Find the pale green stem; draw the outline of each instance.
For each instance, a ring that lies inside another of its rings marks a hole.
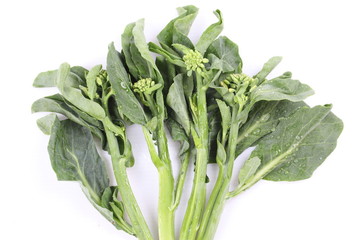
[[[180,169],[176,185],[175,190],[175,194],[174,198],[175,198],[171,208],[172,212],[173,210],[174,212],[180,203],[180,201],[182,194],[187,173],[189,165],[190,159],[190,150],[188,150],[185,154],[185,155],[181,164],[181,169]]]
[[[232,119],[229,136],[229,141],[227,147],[227,160],[223,167],[222,162],[219,167],[219,171],[217,180],[205,210],[204,216],[201,223],[199,232],[196,240],[212,240],[215,234],[226,199],[226,196],[228,192],[234,164],[238,133],[239,123],[237,120],[238,106],[234,105],[232,113]]]
[[[196,139],[198,137],[200,141],[197,143],[195,145],[197,151],[196,156],[196,163],[193,184],[192,192],[190,197],[181,230],[180,235],[180,240],[191,240],[195,239],[200,222],[206,199],[206,175],[208,160],[208,122],[206,96],[206,87],[204,87],[202,82],[202,78],[199,73],[196,73],[197,89],[197,104],[198,122],[196,127],[197,133]]]
[[[115,134],[111,131],[105,125],[104,127],[108,142],[115,176],[118,185],[118,189],[120,193],[125,209],[130,219],[133,228],[138,239],[143,240],[153,240],[149,229],[138,205],[135,197],[133,193],[127,176],[126,167],[126,163],[128,160],[128,156],[119,154],[119,146]],[[126,144],[125,148],[130,147],[129,143],[127,141]]]

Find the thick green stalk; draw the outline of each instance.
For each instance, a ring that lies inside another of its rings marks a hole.
[[[161,117],[158,122],[157,140],[158,146],[158,153],[162,162],[163,163],[158,167],[159,179],[159,189],[158,212],[159,238],[161,240],[175,240],[174,212],[171,208],[173,203],[174,193],[174,181],[169,153],[168,148],[167,139],[165,133],[164,122]]]
[[[171,208],[173,201],[174,182],[171,170],[165,164],[165,166],[158,168],[159,176],[159,188],[158,211],[158,216],[159,238],[161,240],[175,240],[174,214]]]
[[[227,147],[227,160],[224,164],[220,163],[218,177],[214,188],[212,192],[209,200],[205,210],[204,216],[201,223],[199,232],[197,238],[199,240],[210,240],[214,237],[220,218],[226,199],[227,194],[229,190],[229,187],[232,174],[235,157],[236,148],[238,133],[239,124],[237,120],[238,106],[234,105],[232,113],[232,119],[229,136],[229,139]]]
[[[164,124],[164,118],[162,113],[158,114],[158,112],[151,97],[147,95],[147,99],[150,104],[150,108],[154,116],[158,117],[156,132],[154,135],[156,139],[158,152],[156,152],[152,137],[149,131],[143,126],[143,132],[147,143],[151,158],[158,171],[159,177],[159,187],[158,210],[158,218],[159,240],[175,240],[174,212],[172,208],[174,196],[174,181],[168,147]]]
[[[196,74],[197,86],[197,107],[198,121],[195,127],[197,132],[193,134],[197,134],[196,138],[200,140],[195,142],[196,151],[196,160],[195,173],[193,183],[192,192],[190,197],[181,230],[180,235],[180,240],[191,240],[195,239],[200,222],[202,214],[206,199],[206,173],[208,161],[208,122],[206,96],[206,92],[207,88],[203,86],[202,79],[199,73]]]
[[[153,240],[149,229],[138,205],[135,197],[132,191],[127,175],[126,168],[126,164],[129,156],[120,154],[119,147],[115,134],[107,128],[105,124],[105,131],[109,146],[114,172],[115,177],[118,185],[118,189],[122,198],[123,203],[126,211],[130,219],[133,228],[136,235],[138,239],[143,240]]]

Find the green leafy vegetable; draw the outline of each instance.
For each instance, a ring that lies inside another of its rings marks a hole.
[[[43,134],[50,135],[48,149],[52,166],[59,180],[78,181],[85,195],[93,206],[118,229],[126,232],[142,240],[210,240],[214,237],[226,200],[243,192],[261,180],[282,181],[295,181],[309,178],[335,148],[337,140],[343,128],[343,122],[331,112],[331,104],[309,107],[303,100],[315,93],[308,85],[293,79],[290,71],[268,80],[269,73],[281,62],[281,57],[270,58],[259,72],[252,77],[243,72],[238,46],[226,36],[219,36],[224,27],[222,14],[218,9],[214,13],[218,20],[204,30],[196,44],[187,35],[199,11],[194,5],[178,8],[178,17],[171,20],[157,36],[159,44],[146,41],[143,19],[127,25],[121,37],[122,51],[116,50],[113,42],[109,46],[106,70],[97,64],[88,70],[80,66],[72,67],[64,62],[59,69],[40,73],[34,81],[33,87],[57,87],[60,93],[36,100],[32,106],[32,112],[51,112],[36,121]],[[144,151],[127,139],[126,128],[132,124],[141,125],[151,159],[159,174],[158,227],[158,237],[151,233],[134,196],[127,173],[127,168],[133,166],[135,161],[131,150]],[[181,201],[188,170],[193,164],[194,172],[191,190],[179,235],[175,236],[175,212]],[[206,183],[210,180],[207,174],[208,164],[217,164],[218,174],[208,200]],[[237,177],[233,175],[235,158],[251,146],[254,150],[238,171]],[[173,140],[179,143],[178,159],[170,159],[167,130]],[[112,169],[106,168],[99,151],[107,151],[111,157]],[[174,161],[180,161],[179,173],[175,177],[172,168]],[[111,186],[109,181],[110,169],[116,179],[116,186]],[[239,181],[235,189],[230,189],[230,183],[234,177]],[[58,114],[67,119],[59,121]],[[95,144],[100,140],[102,149]]]

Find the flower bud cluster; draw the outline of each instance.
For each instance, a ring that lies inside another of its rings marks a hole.
[[[107,83],[108,77],[108,75],[106,70],[101,70],[98,74],[96,79],[96,83],[100,86],[102,86],[106,81]]]
[[[248,98],[248,96],[257,86],[257,79],[252,78],[247,75],[243,73],[239,74],[231,74],[224,80],[220,82],[220,85],[226,88],[227,88],[230,93],[234,93],[235,97],[234,100],[240,104],[243,105],[247,102]]]
[[[133,88],[134,92],[142,93],[146,92],[155,85],[155,81],[154,81],[150,78],[143,78],[145,79],[141,79],[133,84]]]
[[[183,57],[184,63],[185,61],[186,68],[191,75],[192,70],[193,71],[198,71],[196,72],[201,73],[204,71],[205,67],[205,65],[204,64],[209,62],[209,60],[203,57],[201,53],[199,51],[195,50],[188,50]]]

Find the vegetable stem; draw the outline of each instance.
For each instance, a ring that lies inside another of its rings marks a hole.
[[[114,172],[115,177],[118,185],[118,189],[122,198],[126,212],[127,212],[133,227],[135,233],[138,239],[143,240],[153,240],[149,229],[138,205],[135,197],[132,191],[127,175],[126,168],[126,164],[129,156],[123,155],[120,154],[118,142],[114,133],[108,129],[105,124],[105,131],[109,146]],[[129,145],[125,147],[130,147],[129,142],[124,143]]]
[[[213,239],[215,234],[226,199],[227,194],[228,192],[234,164],[238,133],[239,123],[237,118],[239,107],[236,103],[232,110],[232,118],[230,130],[229,135],[229,141],[227,147],[227,160],[223,166],[223,163],[219,163],[219,171],[217,180],[205,210],[204,216],[202,220],[197,238],[199,240],[209,240]]]
[[[181,196],[182,194],[185,181],[190,160],[190,150],[187,152],[186,152],[183,160],[181,164],[181,169],[180,169],[176,185],[174,193],[175,194],[174,199],[174,201],[171,207],[171,210],[174,212],[180,203]]]
[[[197,92],[197,107],[198,121],[195,126],[199,140],[195,142],[195,146],[197,151],[196,160],[195,172],[192,191],[188,204],[181,230],[180,235],[180,240],[191,240],[195,239],[201,217],[202,212],[205,204],[206,198],[206,174],[208,159],[208,126],[206,96],[206,92],[207,88],[203,86],[202,79],[200,73],[196,72]]]

